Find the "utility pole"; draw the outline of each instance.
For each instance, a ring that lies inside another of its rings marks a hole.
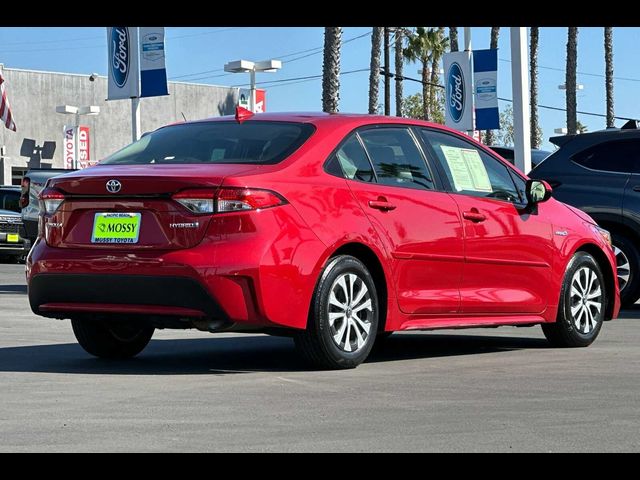
[[[389,117],[390,113],[390,76],[389,74],[390,60],[389,41],[390,43],[389,32],[389,27],[384,27],[384,73],[385,77],[384,82],[384,114]]]

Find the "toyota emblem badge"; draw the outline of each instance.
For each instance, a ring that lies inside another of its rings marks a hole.
[[[120,181],[113,179],[109,180],[106,184],[106,188],[108,192],[113,193],[118,193],[121,189],[122,186]]]

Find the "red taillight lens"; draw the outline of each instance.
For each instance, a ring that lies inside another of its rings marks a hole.
[[[227,187],[222,187],[218,191],[194,189],[190,190],[185,190],[173,195],[173,199],[185,207],[192,212],[198,214],[205,214],[255,210],[273,207],[287,202],[277,193],[271,191],[262,189]]]
[[[19,201],[19,205],[22,209],[29,205],[30,183],[30,179],[27,177],[23,177],[21,184],[21,195]]]
[[[255,210],[273,207],[286,203],[283,197],[272,191],[260,189],[246,188],[222,188],[217,192],[216,201],[217,199],[216,211],[221,213],[238,211]]]
[[[47,188],[40,193],[41,211],[46,214],[50,215],[56,212],[65,199],[65,197],[63,193],[55,189]]]

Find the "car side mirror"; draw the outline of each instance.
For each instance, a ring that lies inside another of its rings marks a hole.
[[[552,188],[545,180],[540,180],[528,179],[525,186],[527,200],[529,205],[534,205],[538,203],[544,202],[551,198],[552,192]]]

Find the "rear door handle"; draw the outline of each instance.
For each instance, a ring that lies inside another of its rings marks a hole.
[[[633,187],[633,191],[638,192],[640,192],[640,185],[637,185]]]
[[[463,213],[463,218],[475,222],[481,222],[486,220],[486,216],[483,214],[477,211],[466,211],[464,212]]]
[[[375,201],[369,201],[368,204],[371,208],[383,211],[388,211],[393,210],[397,207],[396,206],[385,200],[379,200]]]

